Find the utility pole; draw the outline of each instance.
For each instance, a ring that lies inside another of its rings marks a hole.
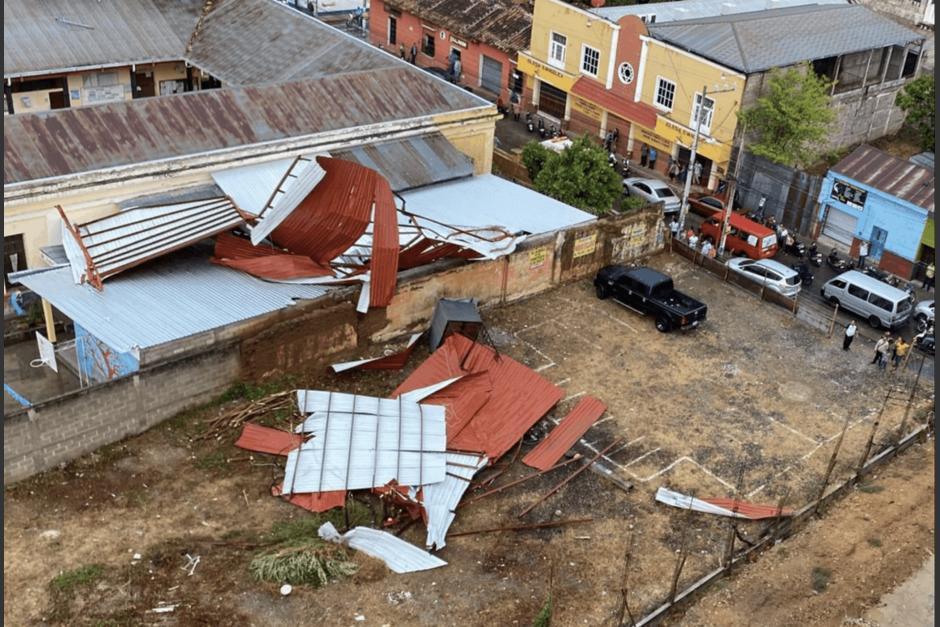
[[[742,128],[738,152],[732,177],[729,183],[729,189],[723,219],[718,254],[724,254],[726,241],[729,228],[730,218],[733,210],[733,206],[737,183],[743,155],[744,145],[744,141],[746,133],[746,120]]]
[[[703,86],[700,103],[695,122],[693,142],[690,151],[690,157],[683,192],[679,218],[678,233],[683,233],[688,211],[688,199],[690,192],[692,179],[700,135],[701,126],[706,106],[707,86]],[[714,94],[734,91],[734,86],[721,88],[717,87],[711,92]]]

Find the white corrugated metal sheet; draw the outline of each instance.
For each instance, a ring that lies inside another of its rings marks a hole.
[[[383,357],[372,358],[338,363],[330,365],[334,373],[340,373],[377,360],[385,358]],[[412,347],[424,332],[420,332],[411,335],[403,351],[406,351]],[[369,291],[364,286],[363,291]]]
[[[726,509],[696,498],[669,490],[664,487],[660,487],[657,491],[655,497],[656,501],[678,508],[705,513],[745,519],[749,519],[749,516]]]
[[[254,215],[260,215],[271,196],[271,191],[275,189],[284,177],[294,160],[293,158],[284,158],[256,164],[227,169],[211,173],[216,184],[241,210]]]
[[[595,8],[588,9],[590,12],[616,22],[623,16],[630,15],[646,18],[645,21],[658,24],[673,21],[767,10],[777,8],[810,4],[848,4],[847,0],[680,0],[678,1],[637,4]]]
[[[114,277],[102,292],[88,285],[75,285],[68,268],[24,272],[10,276],[38,294],[105,344],[120,352],[150,348],[292,306],[297,300],[316,299],[328,293],[324,287],[266,282],[242,272],[211,263],[206,254],[193,250],[185,250],[151,262],[136,271]]]
[[[444,561],[417,547],[387,532],[364,527],[355,527],[341,536],[331,523],[327,522],[318,529],[318,534],[322,539],[349,547],[381,560],[394,572],[400,574],[428,570],[448,565]]]
[[[444,547],[447,532],[455,517],[454,511],[469,486],[472,479],[479,470],[486,466],[489,461],[487,457],[469,454],[448,452],[446,456],[447,474],[442,482],[424,486],[422,491],[423,497],[422,504],[428,514],[426,548],[438,550]]]
[[[325,170],[316,162],[315,158],[301,156],[294,160],[281,180],[276,184],[270,197],[262,209],[259,222],[251,230],[251,243],[257,246],[288,217],[310,193],[323,178],[326,174]]]
[[[444,406],[424,405],[402,399],[388,399],[329,391],[297,390],[298,407],[310,416],[296,429],[302,433],[311,433],[315,436],[288,455],[283,486],[283,494],[371,488],[383,486],[394,480],[401,485],[425,485],[442,481],[445,477],[446,424]]]

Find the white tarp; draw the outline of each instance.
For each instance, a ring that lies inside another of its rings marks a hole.
[[[455,517],[454,511],[476,473],[487,465],[489,458],[471,454],[448,452],[446,457],[447,463],[447,474],[444,481],[422,487],[423,500],[422,504],[428,515],[426,547],[429,549],[438,550],[444,547],[447,532]]]
[[[387,532],[365,527],[356,527],[341,535],[330,522],[326,522],[318,529],[318,534],[322,539],[349,547],[381,560],[394,572],[400,574],[428,570],[448,565],[444,561],[417,547]]]

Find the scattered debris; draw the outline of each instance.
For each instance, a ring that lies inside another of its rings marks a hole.
[[[523,463],[532,467],[545,471],[552,467],[584,434],[591,426],[607,409],[606,405],[598,399],[590,396],[584,396],[570,413],[561,420],[548,436],[544,439],[523,458]]]
[[[187,564],[180,569],[187,571],[187,576],[192,576],[201,559],[201,557],[197,555],[196,556],[192,556],[186,552],[185,556],[187,560]]]
[[[222,414],[208,423],[206,431],[196,439],[200,440],[213,439],[220,437],[226,430],[240,426],[246,422],[260,417],[271,412],[279,410],[290,409],[292,401],[291,397],[292,391],[283,391],[252,401],[247,405],[236,407]]]
[[[390,605],[398,605],[404,602],[411,601],[413,597],[412,593],[409,591],[402,591],[398,592],[391,592],[387,594],[387,598]]]
[[[426,547],[432,550],[438,550],[444,547],[446,534],[455,517],[455,511],[471,480],[478,471],[487,465],[488,460],[485,456],[448,452],[446,456],[446,475],[444,481],[423,486],[423,496],[422,503],[427,514],[427,532]]]
[[[324,540],[348,546],[381,560],[393,571],[400,574],[431,569],[447,565],[444,561],[417,547],[386,532],[364,527],[355,527],[341,536],[331,523],[326,522],[319,529],[319,536]]]
[[[522,531],[556,527],[577,524],[581,524],[594,521],[592,517],[585,518],[570,519],[523,525],[498,527],[452,533],[450,537],[455,537],[497,532],[516,531]]]
[[[304,437],[299,434],[295,434],[281,430],[247,422],[244,427],[241,435],[234,445],[240,448],[256,452],[278,455],[286,455],[292,450],[297,448],[303,443]]]
[[[287,596],[291,594],[293,587],[289,584],[283,584],[280,589],[280,594],[283,596]]]
[[[155,613],[168,613],[172,612],[177,608],[179,604],[175,604],[163,605],[157,607],[150,610],[150,612]]]
[[[405,347],[402,351],[381,357],[359,360],[334,364],[330,367],[335,373],[339,373],[357,369],[368,370],[400,370],[406,365],[409,358],[412,353],[417,342],[423,333],[416,333],[410,337]]]
[[[58,541],[61,536],[61,531],[54,529],[50,529],[40,533],[39,536],[41,539],[50,542],[54,542]]]
[[[781,508],[777,505],[753,504],[726,498],[696,498],[660,487],[656,492],[655,499],[661,503],[682,509],[729,517],[753,520],[759,520],[793,515],[793,510],[788,508]]]

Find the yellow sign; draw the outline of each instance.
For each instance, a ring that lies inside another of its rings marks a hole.
[[[540,247],[529,251],[529,261],[531,270],[541,267],[545,262],[547,258],[547,251],[546,247]]]
[[[672,142],[677,142],[689,148],[694,140],[694,132],[689,128],[658,115],[655,134],[670,142],[670,151]],[[717,164],[723,164],[730,159],[731,147],[725,144],[716,142],[710,143],[704,135],[700,135],[697,152]]]
[[[573,259],[590,255],[594,253],[596,249],[597,234],[596,232],[589,235],[580,237],[575,240],[574,246]]]
[[[523,73],[529,75],[534,76],[542,80],[563,91],[568,92],[578,78],[558,69],[550,66],[527,55],[520,53],[517,60],[517,69]]]
[[[593,103],[578,97],[572,97],[572,109],[581,113],[593,119],[600,120],[602,116],[603,110]]]
[[[667,154],[671,154],[673,145],[672,142],[658,135],[654,132],[638,125],[634,125],[634,139],[645,144],[650,145]]]

